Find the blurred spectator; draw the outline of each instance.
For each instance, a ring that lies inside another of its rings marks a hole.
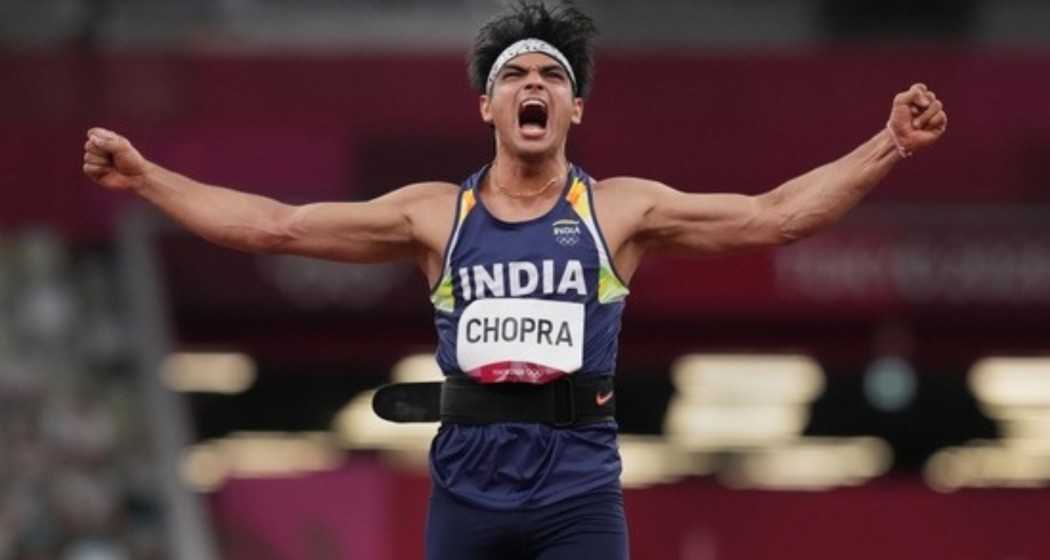
[[[19,235],[13,242],[0,239],[0,450],[0,559],[130,560],[163,558],[155,468],[133,377],[128,368],[126,335],[112,269],[102,255],[70,251],[55,233],[41,228]]]

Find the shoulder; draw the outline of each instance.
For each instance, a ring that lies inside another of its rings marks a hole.
[[[606,193],[612,196],[621,196],[644,195],[664,190],[670,188],[662,183],[653,180],[635,177],[625,176],[619,176],[593,181],[592,188],[595,193],[601,192]]]
[[[615,253],[635,235],[645,218],[656,205],[659,191],[669,188],[656,181],[634,177],[613,177],[591,182],[595,211],[600,217],[606,239],[610,244],[610,250]]]
[[[448,182],[421,182],[407,185],[386,194],[377,199],[412,206],[446,202],[453,203],[462,187]]]
[[[407,185],[376,198],[373,202],[403,213],[411,219],[426,219],[430,216],[437,217],[446,211],[454,208],[461,187],[452,183],[444,182],[421,182]]]
[[[458,196],[462,189],[459,185],[446,182],[425,182],[407,185],[384,196],[394,198],[393,203],[397,205],[406,218],[411,223],[418,236],[425,240],[427,245],[439,250],[453,224]]]
[[[600,180],[592,182],[592,189],[597,203],[613,203],[619,206],[626,205],[644,211],[651,205],[656,197],[669,191],[670,187],[657,181],[636,177],[620,176]]]

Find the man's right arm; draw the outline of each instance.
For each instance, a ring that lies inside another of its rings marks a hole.
[[[420,249],[431,244],[420,238],[420,228],[412,221],[413,211],[443,191],[429,183],[411,185],[367,202],[318,203],[299,206],[288,205],[265,197],[201,183],[149,162],[123,137],[107,130],[95,128],[89,131],[84,156],[84,172],[95,182],[109,189],[135,192],[158,207],[189,230],[214,243],[247,252],[293,254],[353,262],[379,262],[420,255]]]

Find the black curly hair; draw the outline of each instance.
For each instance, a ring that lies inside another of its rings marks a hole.
[[[535,38],[549,43],[562,52],[572,67],[576,80],[576,96],[586,97],[590,91],[593,75],[593,63],[592,42],[598,31],[592,19],[581,11],[569,0],[550,8],[542,1],[530,0],[520,0],[512,7],[511,12],[487,23],[480,29],[469,57],[469,74],[472,86],[484,95],[489,72],[499,55],[512,44],[522,39]]]

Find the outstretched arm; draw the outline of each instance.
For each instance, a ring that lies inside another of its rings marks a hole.
[[[620,179],[625,190],[642,199],[644,214],[632,239],[643,247],[666,248],[711,254],[715,254],[786,243],[806,237],[838,220],[880,182],[899,160],[935,142],[946,130],[947,116],[940,101],[921,83],[895,97],[888,125],[873,137],[845,156],[790,180],[768,192],[757,196],[686,193],[655,183],[632,179]]]
[[[201,183],[166,169],[145,159],[126,138],[107,130],[95,128],[88,132],[83,167],[85,174],[97,183],[109,189],[132,191],[148,200],[191,231],[217,244],[252,253],[284,253],[355,262],[374,262],[418,255],[419,236],[411,218],[413,207],[423,204],[442,190],[431,184],[411,185],[371,201],[351,203],[325,203],[291,206],[265,197]]]

